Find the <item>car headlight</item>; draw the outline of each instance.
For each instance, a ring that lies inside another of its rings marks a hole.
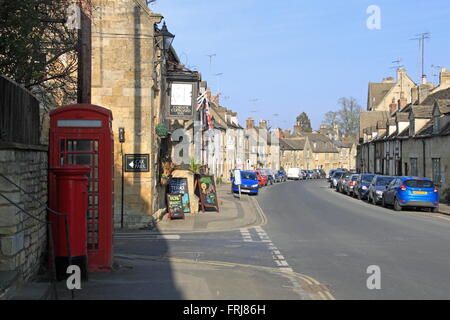
[[[255,185],[250,186],[254,188],[258,187],[258,184],[253,184]]]
[[[367,186],[362,186],[362,190],[367,190]]]
[[[376,194],[381,196],[383,193],[381,190],[377,190],[376,193]]]

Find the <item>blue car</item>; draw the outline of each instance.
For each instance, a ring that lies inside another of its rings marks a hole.
[[[428,208],[433,212],[438,212],[439,202],[438,191],[431,179],[419,177],[402,177],[397,177],[387,186],[383,194],[382,201],[382,206],[392,205],[394,206],[394,210],[399,211],[404,207],[423,207]]]
[[[361,174],[358,178],[354,187],[353,194],[356,197],[360,200],[367,198],[369,191],[369,187],[375,175],[376,174]]]
[[[241,193],[244,193],[253,194],[257,195],[259,190],[258,178],[256,173],[255,172],[247,171],[240,171],[241,175]],[[235,178],[233,178],[232,181],[232,192],[239,192],[239,187],[235,183]]]
[[[278,170],[279,175],[281,179],[281,181],[287,181],[288,179],[286,174],[284,170]]]
[[[396,178],[392,176],[376,175],[373,179],[373,180],[369,187],[368,198],[368,202],[373,204],[377,204],[381,202],[381,199],[383,194],[386,189],[386,186],[390,184],[390,183]]]

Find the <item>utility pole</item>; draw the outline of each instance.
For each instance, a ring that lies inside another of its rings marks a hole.
[[[424,84],[425,78],[426,76],[424,70],[424,63],[425,57],[424,59],[425,48],[424,50],[425,44],[425,39],[430,39],[431,36],[429,32],[425,32],[425,33],[418,34],[415,36],[417,37],[410,40],[418,40],[421,51],[421,68],[422,80],[422,84]]]

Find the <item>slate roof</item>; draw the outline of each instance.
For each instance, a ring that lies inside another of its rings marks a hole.
[[[435,104],[437,104],[440,112],[441,114],[445,114],[450,113],[450,99],[439,99],[435,101]]]
[[[432,105],[413,105],[410,112],[411,112],[414,118],[430,118],[432,117],[432,113],[433,107]]]
[[[361,111],[360,116],[360,138],[363,134],[363,130],[372,126],[376,126],[378,121],[387,121],[390,117],[389,111]]]
[[[373,83],[369,82],[368,96],[367,109],[370,110],[378,105],[387,94],[396,84],[397,83]]]
[[[301,138],[284,138],[280,139],[280,147],[281,145],[284,149],[293,150],[303,150],[305,145],[305,139]]]
[[[439,100],[446,99],[450,99],[450,88],[442,90],[441,90],[434,93],[428,96],[422,103],[422,105],[433,105],[436,100],[441,99]]]
[[[409,122],[409,113],[405,112],[397,112],[395,116],[397,121],[404,122]]]

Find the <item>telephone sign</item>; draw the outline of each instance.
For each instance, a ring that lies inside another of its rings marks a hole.
[[[148,172],[149,170],[149,154],[126,154],[125,157],[125,171],[128,172]]]

